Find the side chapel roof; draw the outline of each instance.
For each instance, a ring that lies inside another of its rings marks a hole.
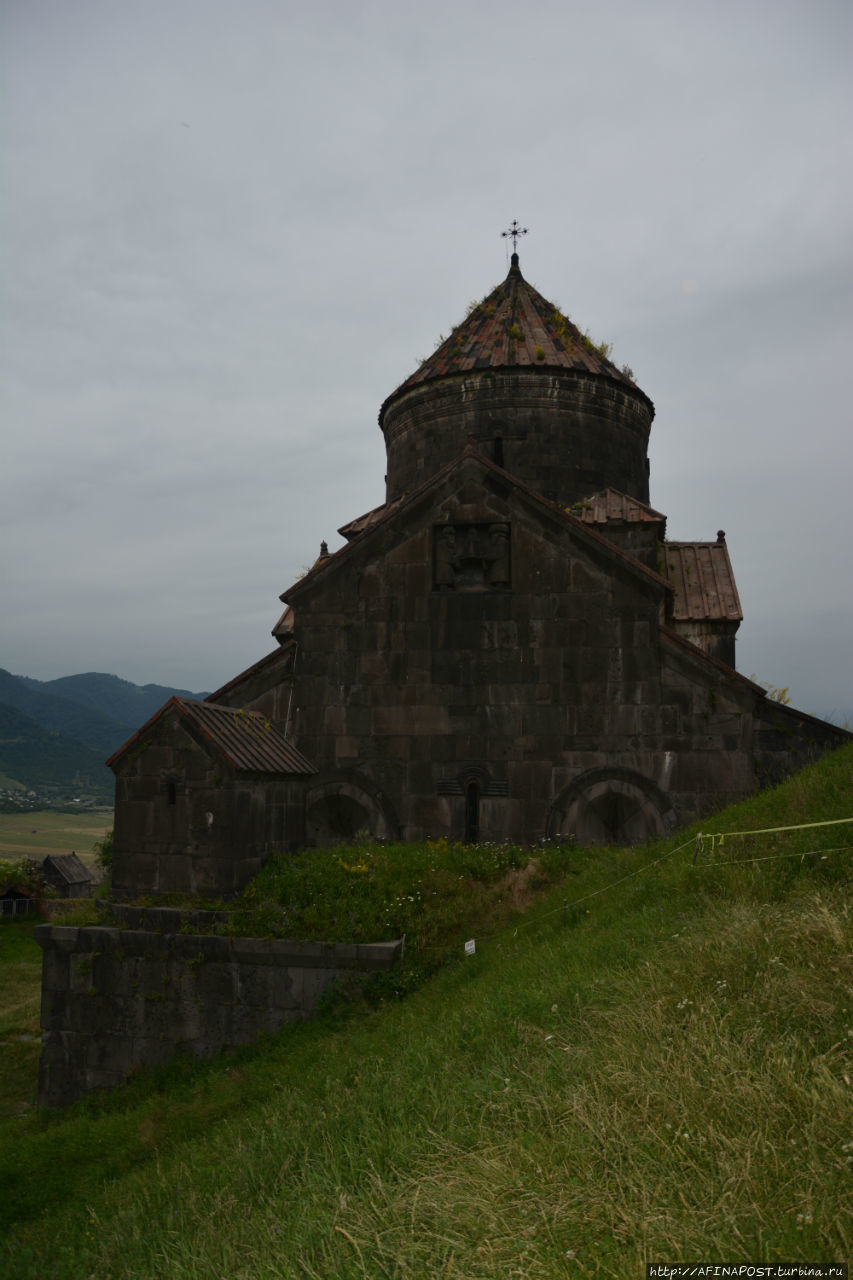
[[[677,621],[716,620],[741,621],[743,616],[724,534],[721,531],[716,542],[667,542],[663,544],[664,562],[663,572],[673,588],[673,619]]]
[[[274,774],[312,774],[316,771],[307,759],[260,713],[181,698],[173,697],[126,743],[106,763],[111,767],[139,740],[156,721],[171,712],[176,712],[189,723],[235,771]]]
[[[628,376],[619,369],[556,307],[523,278],[518,263],[518,255],[514,252],[508,276],[470,312],[428,359],[385,400],[378,416],[381,425],[387,406],[398,396],[427,381],[454,374],[509,367],[559,368],[602,375],[642,396],[653,410],[652,403]]]

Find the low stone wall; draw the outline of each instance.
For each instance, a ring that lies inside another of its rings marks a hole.
[[[137,1067],[163,1065],[180,1051],[208,1059],[229,1046],[241,1045],[312,1015],[322,994],[334,983],[345,978],[363,980],[372,972],[390,969],[402,953],[402,941],[361,945],[309,943],[282,940],[155,932],[151,930],[40,925],[34,934],[43,951],[42,1014],[43,1038],[39,1074],[39,1106],[61,1107],[96,1089],[120,1086]]]

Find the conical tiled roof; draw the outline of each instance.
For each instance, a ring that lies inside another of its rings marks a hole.
[[[639,392],[632,380],[611,363],[577,327],[523,278],[518,263],[518,255],[514,253],[510,270],[505,280],[471,311],[466,318],[421,366],[386,399],[378,416],[381,424],[387,405],[401,394],[427,381],[451,375],[488,369],[531,366],[544,369],[566,369],[602,375]]]

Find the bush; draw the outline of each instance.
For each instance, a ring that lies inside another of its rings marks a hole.
[[[111,828],[100,841],[96,841],[93,845],[93,850],[96,855],[97,864],[103,875],[107,875],[111,874],[113,862],[113,831]]]

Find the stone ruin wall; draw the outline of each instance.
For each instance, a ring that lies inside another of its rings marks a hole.
[[[94,1090],[122,1085],[138,1068],[162,1066],[181,1052],[205,1060],[230,1047],[244,1045],[313,1014],[321,997],[337,982],[362,981],[372,973],[390,968],[401,955],[401,941],[363,945],[311,943],[107,927],[40,926],[34,934],[43,951],[42,1008],[43,1037],[39,1073],[39,1106],[52,1108],[68,1104]],[[180,916],[180,912],[159,910],[157,916]]]

